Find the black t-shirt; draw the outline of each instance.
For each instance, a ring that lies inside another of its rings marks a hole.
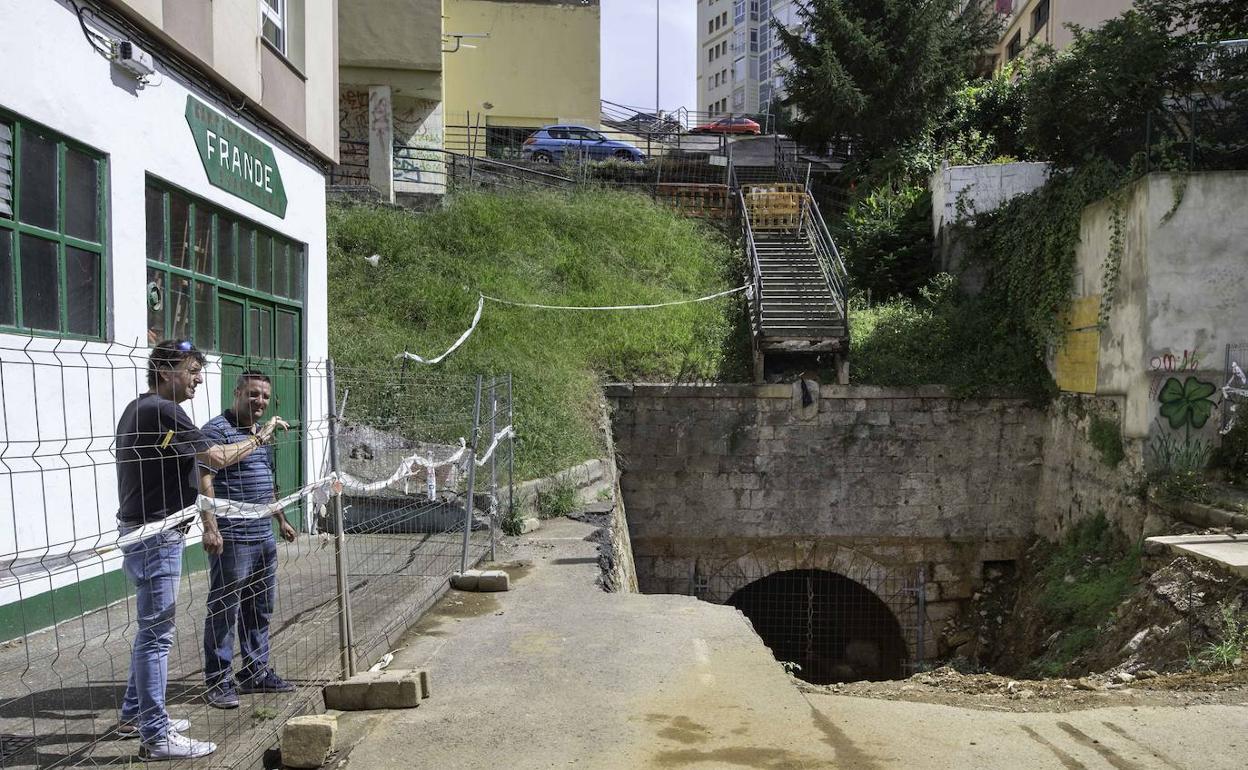
[[[117,426],[116,437],[117,472],[120,503],[118,518],[123,523],[136,525],[158,521],[194,503],[199,493],[195,456],[212,445],[179,405],[154,393],[146,393],[131,402],[124,410]]]

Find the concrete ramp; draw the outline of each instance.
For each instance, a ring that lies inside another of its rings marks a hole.
[[[1248,577],[1248,533],[1241,534],[1191,535],[1150,537],[1146,539],[1146,545],[1165,547],[1177,555],[1187,555],[1219,564],[1224,568],[1242,577]]]
[[[597,586],[597,545],[585,540],[594,528],[578,522],[552,519],[503,559],[523,562],[512,567],[512,591],[502,594],[469,594],[453,591],[404,639],[391,667],[429,669],[433,695],[417,709],[346,716],[372,725],[347,758],[347,768],[510,768],[830,767],[851,748],[826,719],[813,710],[738,611],[682,596],[605,594]]]

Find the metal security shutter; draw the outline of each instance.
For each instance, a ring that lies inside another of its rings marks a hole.
[[[12,125],[0,122],[0,215],[9,218],[13,217],[12,205],[13,201],[13,132]]]

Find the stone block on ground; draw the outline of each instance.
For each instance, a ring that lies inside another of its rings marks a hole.
[[[468,591],[474,591],[478,590],[478,581],[482,573],[480,570],[471,569],[463,572],[456,572],[451,575],[451,586],[457,590]]]
[[[534,517],[524,518],[521,527],[521,534],[527,534],[537,530],[540,528],[540,519]]]
[[[509,577],[508,573],[502,570],[489,570],[481,573],[478,578],[476,590],[483,592],[500,592],[509,590]]]
[[[390,709],[413,708],[419,705],[422,698],[421,671],[397,670],[388,672],[381,672],[381,676],[369,684],[366,702],[369,709]]]
[[[322,766],[327,758],[335,749],[337,734],[337,718],[327,714],[295,716],[284,725],[280,741],[282,764],[287,767],[298,768],[316,768]]]
[[[386,671],[360,673],[343,682],[326,685],[323,691],[326,708],[347,711],[383,709],[412,708],[418,706],[421,699],[429,697],[430,690],[428,673],[424,670],[406,669],[398,669]]]

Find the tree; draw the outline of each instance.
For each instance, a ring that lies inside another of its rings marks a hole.
[[[995,40],[1000,23],[987,2],[958,0],[807,0],[797,8],[802,27],[794,32],[777,25],[776,32],[792,63],[786,74],[787,104],[797,107],[795,138],[809,146],[822,146],[834,140],[849,139],[860,156],[870,159],[921,135],[948,107],[952,94],[974,73],[984,53]]]

